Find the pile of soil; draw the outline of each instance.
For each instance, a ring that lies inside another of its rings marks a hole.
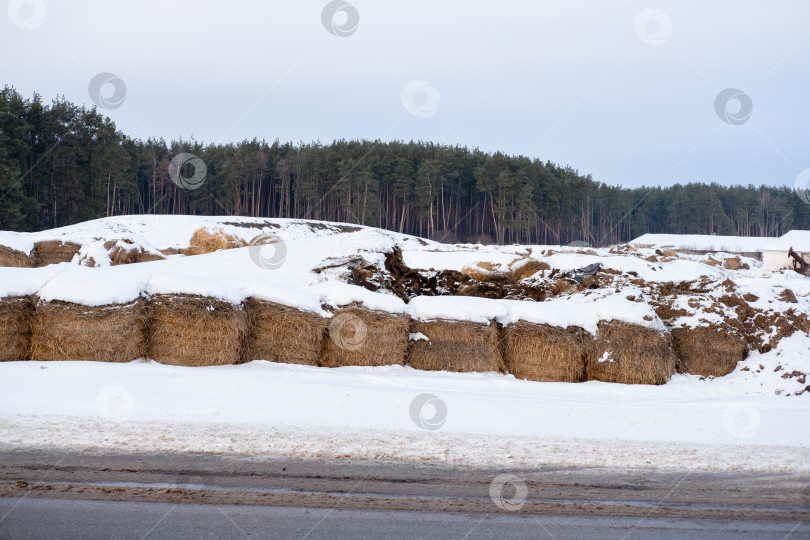
[[[539,280],[525,279],[512,283],[504,281],[495,276],[490,279],[485,278],[477,279],[455,270],[444,270],[440,271],[413,269],[406,265],[402,257],[401,249],[397,247],[387,253],[383,270],[374,265],[358,259],[348,263],[349,271],[348,282],[365,288],[372,291],[386,290],[391,292],[407,303],[412,298],[419,296],[471,296],[494,299],[512,299],[542,301],[547,298],[556,296],[562,291],[581,291],[585,288],[571,280],[556,280],[571,282],[563,286],[552,280]],[[552,271],[550,278],[556,272]]]

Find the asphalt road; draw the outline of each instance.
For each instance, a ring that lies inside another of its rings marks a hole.
[[[640,470],[546,468],[531,470],[456,469],[446,466],[358,461],[312,461],[239,456],[134,454],[96,455],[49,452],[0,453],[0,538],[554,538],[679,538],[700,539],[751,538],[810,539],[810,478],[796,475],[723,473],[664,473]]]

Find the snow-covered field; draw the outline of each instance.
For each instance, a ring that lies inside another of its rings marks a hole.
[[[810,392],[800,393],[807,384],[785,373],[810,373],[810,337],[799,331],[766,353],[753,352],[729,375],[711,380],[679,373],[663,386],[623,385],[592,381],[578,384],[529,382],[494,373],[456,374],[418,371],[406,366],[330,369],[255,361],[241,366],[175,367],[144,360],[121,364],[81,362],[0,362],[0,447],[11,448],[38,446],[130,450],[235,452],[309,457],[407,459],[471,465],[537,466],[546,464],[691,469],[810,471]],[[653,308],[645,282],[733,282],[737,293],[751,295],[750,305],[762,310],[810,312],[810,279],[791,272],[765,274],[754,259],[742,259],[751,268],[737,271],[707,264],[705,256],[655,257],[652,249],[627,253],[553,246],[492,246],[446,245],[375,229],[272,219],[132,216],[101,220],[32,235],[0,232],[0,244],[28,253],[37,241],[59,238],[79,243],[83,247],[73,262],[32,269],[0,268],[0,297],[35,294],[44,301],[63,300],[92,306],[128,302],[140,296],[162,293],[200,294],[238,303],[251,296],[330,316],[329,309],[352,302],[421,319],[441,318],[509,323],[521,320],[562,326],[575,325],[593,333],[599,321],[616,319],[661,329],[666,327]],[[562,272],[597,262],[627,279],[610,286],[534,301],[439,296],[414,298],[408,303],[384,290],[376,292],[345,282],[345,265],[352,256],[382,268],[386,252],[401,247],[406,265],[428,271],[455,270],[484,261],[503,268],[517,258],[535,258]],[[195,229],[213,226],[247,242],[263,232],[275,235],[282,242],[264,247],[244,247],[189,257],[174,255],[159,261],[110,267],[104,241],[126,238],[145,251],[186,247]],[[697,325],[732,315],[719,308],[705,312],[683,301],[683,314],[671,324]],[[98,267],[90,268],[77,264],[91,255]],[[795,303],[779,295],[785,288],[794,292]],[[713,254],[721,263],[729,254]]]

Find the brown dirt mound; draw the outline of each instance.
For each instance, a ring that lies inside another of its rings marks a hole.
[[[371,311],[354,306],[339,310],[328,322],[327,334],[321,356],[321,365],[327,367],[354,366],[375,366],[405,364],[409,330],[409,320],[407,316]]]
[[[674,351],[679,363],[678,371],[696,375],[720,377],[732,372],[739,361],[743,360],[747,355],[746,341],[744,337],[737,335],[733,328],[727,327],[722,328],[703,326],[692,328],[674,328],[671,332]]]
[[[26,254],[20,251],[4,246],[0,246],[0,267],[10,267],[29,268],[34,266],[34,260]]]
[[[583,330],[572,326],[567,329],[542,324],[538,325],[521,321],[503,328],[503,346],[504,360],[508,371],[518,378],[536,381],[565,382],[578,382],[585,378],[585,343],[592,338]]]
[[[156,295],[149,301],[149,322],[148,357],[163,363],[190,366],[203,366],[235,364],[240,362],[248,332],[247,316],[241,307],[216,299],[191,295]]]
[[[34,310],[34,303],[31,297],[7,297],[0,300],[0,361],[17,361],[27,359],[30,345],[30,328]]]
[[[40,302],[36,305],[31,330],[30,359],[40,361],[85,360],[112,362],[127,362],[144,356],[145,350],[144,311],[142,302],[140,300],[124,305],[111,305],[92,307],[60,301]]]
[[[251,298],[246,301],[244,306],[250,326],[249,341],[245,357],[247,361],[258,360],[318,366],[325,333],[329,320],[313,313],[303,311],[271,302]]]
[[[792,290],[787,288],[779,293],[778,297],[781,301],[789,303],[796,303],[798,302],[796,297]]]
[[[216,229],[210,230],[205,228],[201,228],[196,230],[193,234],[188,248],[179,251],[185,255],[195,255],[209,253],[219,250],[236,248],[246,246],[247,242],[226,233],[220,229]]]
[[[499,348],[498,328],[495,323],[485,324],[462,321],[453,321],[437,320],[435,321],[415,321],[411,327],[411,332],[424,334],[430,340],[417,340],[411,344],[408,356],[408,363],[416,369],[438,371],[465,372],[486,372],[495,371],[506,372]]]
[[[600,323],[598,335],[587,355],[586,379],[627,384],[664,384],[675,372],[676,358],[670,347],[669,336],[652,329],[633,324],[615,321]]]
[[[63,262],[71,262],[73,258],[80,250],[80,245],[72,242],[66,242],[54,240],[52,241],[46,241],[36,242],[32,255],[36,267],[40,267]]]
[[[386,255],[384,271],[371,264],[358,260],[350,261],[348,282],[375,291],[382,289],[390,291],[407,303],[412,298],[418,296],[472,296],[497,299],[529,299],[541,301],[550,295],[544,283],[509,283],[507,278],[497,278],[493,281],[478,281],[463,273],[451,270],[436,271],[411,269],[404,263],[400,248],[395,248]],[[347,261],[341,261],[329,267],[343,266]],[[541,268],[544,263],[540,262]]]

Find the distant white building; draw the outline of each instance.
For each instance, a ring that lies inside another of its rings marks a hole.
[[[645,234],[631,241],[630,244],[639,247],[645,247],[702,253],[715,252],[726,252],[755,257],[762,260],[764,271],[775,271],[784,268],[793,268],[792,259],[787,255],[790,247],[810,263],[810,231],[798,230],[793,230],[778,238],[700,235],[655,234]]]
[[[810,262],[810,231],[796,230],[792,230],[779,238],[771,239],[762,249],[762,254],[763,270],[774,271],[784,268],[793,268],[793,261],[788,255],[788,250],[791,248],[802,257],[805,261]]]

